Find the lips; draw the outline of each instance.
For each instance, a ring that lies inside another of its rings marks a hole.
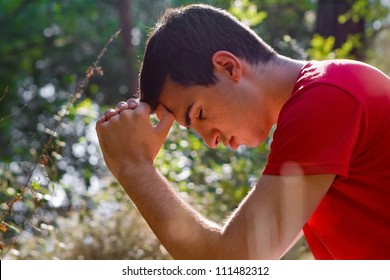
[[[233,136],[230,138],[228,138],[222,141],[224,145],[224,146],[229,147],[234,150],[236,150],[238,147],[239,146],[235,141],[234,137]]]
[[[239,145],[235,142],[234,137],[231,137],[229,141],[229,147],[230,145],[231,149],[236,150],[237,150],[237,149]]]

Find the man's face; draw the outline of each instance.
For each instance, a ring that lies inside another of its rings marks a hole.
[[[272,126],[268,122],[261,103],[246,92],[248,89],[243,84],[239,85],[234,85],[225,80],[220,81],[215,85],[207,87],[205,86],[198,86],[184,87],[167,78],[160,97],[160,105],[163,106],[173,114],[177,122],[181,125],[195,130],[209,147],[214,148],[219,144],[229,146],[233,149],[237,149],[239,145],[246,145],[250,147],[255,147],[265,140]]]

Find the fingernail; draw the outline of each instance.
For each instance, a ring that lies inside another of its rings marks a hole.
[[[106,121],[107,121],[107,117],[104,115],[100,117],[98,121],[98,122],[102,123]]]
[[[108,121],[112,116],[113,116],[119,113],[114,109],[108,109],[105,113],[105,115]]]
[[[117,103],[116,108],[119,112],[120,111],[124,109],[127,109],[128,107],[128,103],[123,101],[119,101],[121,102]]]
[[[138,107],[139,104],[137,100],[133,99],[129,99],[127,102],[128,105],[130,109],[134,109]]]

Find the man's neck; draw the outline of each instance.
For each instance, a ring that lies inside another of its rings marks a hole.
[[[272,117],[276,123],[280,110],[290,97],[291,95],[298,76],[302,68],[306,62],[304,61],[295,60],[282,56],[278,55],[261,69],[258,74],[258,82],[262,84],[263,95],[267,96],[269,105],[272,106]]]

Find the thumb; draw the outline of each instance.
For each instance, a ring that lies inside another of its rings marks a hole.
[[[159,120],[159,122],[156,126],[156,132],[159,133],[163,134],[165,136],[167,135],[175,119],[174,120],[174,115],[170,112],[162,105],[161,104],[157,106],[156,113]]]

